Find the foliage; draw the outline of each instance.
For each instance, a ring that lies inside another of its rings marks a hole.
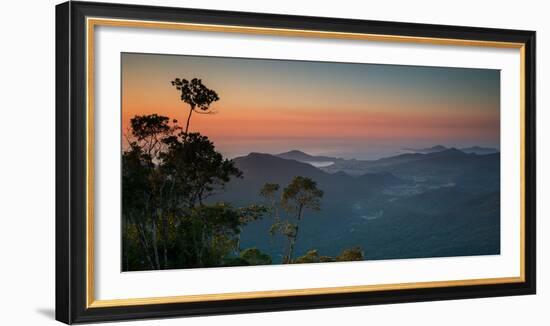
[[[294,263],[312,263],[333,262],[356,261],[360,261],[364,260],[363,254],[361,248],[357,247],[345,249],[336,257],[324,256],[320,256],[317,250],[312,250],[308,251],[305,255],[298,257],[291,262]]]
[[[194,78],[190,81],[180,78],[176,78],[171,82],[173,86],[175,86],[177,90],[181,92],[181,100],[190,105],[193,109],[197,108],[203,111],[207,111],[209,109],[209,105],[213,102],[219,100],[218,94],[213,90],[210,89],[203,85],[201,79]]]
[[[260,195],[266,199],[270,201],[274,201],[276,196],[276,194],[279,190],[280,188],[279,184],[271,183],[265,183],[261,190],[260,191]]]
[[[219,96],[215,91],[210,89],[203,84],[201,79],[194,78],[189,81],[187,79],[175,78],[171,83],[180,93],[180,100],[189,105],[189,111],[185,131],[186,134],[188,132],[191,116],[193,112],[207,114],[216,113],[210,110],[210,105],[214,102],[219,100]]]
[[[337,256],[335,260],[339,262],[348,261],[360,261],[364,260],[364,256],[362,251],[360,247],[355,247],[353,248],[345,249],[341,254]]]
[[[317,250],[310,250],[304,255],[297,258],[292,262],[294,263],[316,263],[320,262],[320,257]]]
[[[268,213],[269,209],[266,207],[262,205],[257,205],[253,204],[246,207],[243,207],[239,208],[240,220],[241,225],[245,225],[246,224],[257,220],[260,219]]]
[[[240,254],[240,258],[241,258],[246,261],[249,265],[267,265],[271,264],[272,261],[271,256],[261,252],[259,249],[255,248],[248,248],[250,249],[243,250]]]
[[[297,219],[301,219],[304,207],[316,211],[320,210],[320,200],[323,195],[323,191],[318,189],[315,181],[310,178],[301,176],[296,176],[287,187],[285,187],[282,197],[281,204],[288,212],[296,213]]]
[[[178,243],[178,247],[186,249],[180,252],[178,261],[185,262],[184,267],[211,267],[220,266],[227,255],[233,251],[237,244],[236,236],[240,232],[239,227],[239,211],[226,204],[217,204],[216,205],[200,206],[193,208],[189,216],[183,216],[182,223],[179,229]]]
[[[128,148],[122,153],[123,257],[123,270],[136,270],[222,266],[227,258],[239,251],[239,242],[242,226],[263,216],[267,209],[260,205],[236,208],[224,203],[208,204],[204,201],[216,191],[221,191],[227,182],[242,175],[231,160],[226,159],[217,151],[208,137],[195,133],[184,133],[174,119],[171,125],[169,117],[154,115],[136,116],[130,120],[131,133],[128,137]]]
[[[204,200],[210,196],[217,190],[222,190],[224,185],[233,177],[241,177],[242,173],[235,167],[233,162],[224,158],[220,153],[216,151],[214,145],[208,138],[197,133],[188,133],[180,132],[179,134],[166,137],[163,141],[167,146],[167,150],[159,155],[160,164],[159,168],[163,174],[169,177],[167,181],[170,187],[173,191],[179,204],[186,204],[187,207],[192,207],[197,203],[202,204]]]
[[[163,148],[162,138],[163,139],[181,128],[177,124],[177,120],[173,120],[173,124],[170,125],[168,117],[152,114],[150,115],[137,115],[130,120],[130,129],[132,140],[127,138],[129,144],[134,145],[142,149],[148,155],[152,157],[157,156]]]
[[[275,201],[276,194],[280,188],[279,184],[265,183],[260,192],[260,195],[270,202],[272,210],[274,213],[274,222],[270,229],[270,234],[280,233],[287,237],[288,241],[287,250],[284,256],[283,262],[288,263],[292,262],[292,257],[297,239],[298,235],[300,221],[303,217],[305,210],[308,209],[315,211],[319,211],[321,205],[320,200],[323,195],[323,191],[318,189],[316,182],[307,177],[300,176],[296,176],[283,190],[280,202]],[[281,220],[277,209],[278,203],[288,213],[293,215],[293,220]]]

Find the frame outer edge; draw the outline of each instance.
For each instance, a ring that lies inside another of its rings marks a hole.
[[[536,206],[537,196],[537,186],[536,177],[537,171],[536,150],[537,146],[536,135],[536,31],[532,31],[529,35],[525,43],[527,52],[525,56],[526,62],[525,90],[526,112],[525,123],[526,127],[525,144],[526,150],[525,157],[527,161],[525,165],[526,182],[526,220],[527,224],[525,229],[527,241],[525,251],[528,259],[525,264],[527,269],[527,280],[531,294],[536,294],[537,256],[536,244],[537,234],[536,228],[537,212]]]
[[[69,13],[70,17],[69,36],[70,46],[69,51],[70,55],[69,70],[70,79],[69,84],[70,103],[69,108],[69,154],[70,160],[69,169],[69,187],[74,190],[69,192],[70,227],[69,231],[71,239],[70,244],[70,281],[71,301],[70,305],[71,323],[81,323],[89,311],[87,304],[87,292],[86,288],[87,278],[86,272],[87,268],[87,204],[87,127],[86,80],[87,76],[86,69],[86,18],[85,7],[82,3],[70,1]],[[109,8],[109,3],[101,5]]]
[[[529,294],[535,293],[535,253],[535,197],[536,190],[535,167],[535,32],[466,27],[385,22],[360,21],[326,18],[215,11],[93,3],[76,1],[61,4],[56,7],[56,211],[56,295],[56,319],[69,324],[74,323],[185,316],[322,308],[360,305],[472,298]],[[500,284],[462,288],[424,289],[400,291],[394,296],[388,292],[382,292],[371,297],[359,294],[325,295],[306,299],[298,297],[291,299],[242,300],[223,304],[212,302],[125,307],[99,308],[86,308],[86,293],[85,259],[81,256],[85,253],[85,226],[82,219],[86,203],[85,197],[79,194],[84,187],[84,167],[79,160],[86,157],[83,135],[86,122],[85,112],[79,112],[84,103],[80,97],[85,91],[82,86],[85,77],[83,57],[85,48],[84,44],[83,21],[88,14],[104,13],[111,11],[128,18],[145,15],[149,18],[159,15],[188,18],[192,21],[208,20],[207,14],[213,14],[215,21],[232,21],[242,18],[250,23],[265,18],[271,18],[270,24],[287,26],[295,24],[289,19],[306,19],[305,25],[315,29],[324,24],[334,24],[353,23],[352,29],[362,29],[357,24],[362,22],[371,24],[370,29],[401,33],[405,27],[411,28],[411,33],[439,37],[450,35],[459,39],[470,37],[483,40],[509,40],[518,41],[526,45],[525,80],[525,92],[526,200],[526,262],[526,282],[506,285]],[[165,11],[169,9],[177,9],[175,13]],[[151,10],[143,14],[144,9]]]
[[[66,2],[55,6],[55,40],[55,50],[56,54],[55,69],[56,73],[55,78],[56,88],[55,99],[56,143],[55,158],[56,162],[55,179],[56,192],[55,209],[56,218],[55,237],[56,248],[55,259],[55,276],[56,280],[55,293],[55,319],[61,322],[71,324],[71,295],[70,238],[69,179],[69,168],[70,164],[69,153],[70,135],[69,106],[70,98],[69,92],[70,86],[70,31],[70,3]]]

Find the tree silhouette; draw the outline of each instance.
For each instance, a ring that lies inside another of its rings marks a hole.
[[[178,120],[173,120],[173,125],[169,125],[169,118],[155,114],[149,115],[135,115],[130,121],[130,132],[133,138],[128,138],[128,142],[130,145],[133,143],[143,149],[146,154],[153,157],[158,155],[163,148],[164,145],[162,140],[180,128],[176,124]]]
[[[306,208],[315,211],[320,210],[321,202],[321,197],[323,197],[323,191],[318,189],[315,181],[310,178],[301,176],[296,176],[287,187],[284,188],[282,195],[279,195],[280,186],[276,183],[265,183],[260,190],[259,195],[264,198],[267,206],[263,206],[264,212],[269,212],[274,221],[270,227],[269,232],[272,236],[277,233],[286,237],[287,241],[283,257],[282,264],[313,263],[351,261],[365,260],[361,247],[354,247],[345,249],[338,255],[334,257],[324,255],[320,255],[317,249],[308,249],[305,255],[299,257],[293,258],[299,228],[299,224],[304,215]],[[282,212],[288,214],[292,218],[285,218],[281,217]],[[277,209],[280,204],[282,210]]]
[[[297,176],[283,189],[282,195],[279,197],[278,193],[280,188],[279,184],[273,183],[265,183],[260,191],[260,196],[264,198],[267,204],[267,208],[274,220],[269,230],[271,235],[278,233],[284,235],[287,239],[286,249],[284,249],[283,264],[298,263],[326,262],[343,261],[363,260],[363,255],[360,247],[356,247],[344,250],[341,254],[335,257],[325,256],[320,256],[316,249],[310,249],[304,256],[298,257],[293,259],[300,223],[307,208],[313,211],[320,211],[321,201],[323,195],[323,191],[317,188],[317,183],[309,177]],[[291,218],[281,218],[281,213],[278,208],[279,205]]]
[[[294,214],[297,223],[293,225],[287,225],[288,232],[286,234],[290,239],[288,251],[284,261],[287,263],[292,263],[292,257],[298,234],[300,222],[304,214],[306,208],[315,211],[320,210],[320,200],[323,195],[323,191],[317,188],[317,183],[310,178],[297,175],[283,191],[281,202],[282,207],[289,213]]]
[[[127,138],[129,147],[123,151],[122,158],[123,250],[124,270],[153,269],[163,269],[183,267],[223,266],[226,258],[234,253],[242,227],[245,223],[261,218],[262,211],[261,207],[234,208],[223,204],[207,204],[202,202],[215,192],[223,190],[224,185],[233,177],[240,177],[242,173],[235,167],[234,162],[223,157],[208,138],[198,133],[184,133],[174,120],[171,125],[167,116],[153,115],[136,116],[130,120],[130,134]]]
[[[214,102],[219,100],[218,94],[215,91],[208,88],[202,83],[201,79],[194,78],[190,81],[176,77],[171,83],[180,93],[181,100],[189,105],[189,113],[187,119],[185,130],[185,133],[188,133],[189,126],[191,117],[193,112],[204,114],[211,114],[216,112],[211,110],[210,109],[210,105]]]
[[[273,183],[265,183],[263,187],[261,188],[260,192],[260,196],[264,198],[267,201],[270,213],[274,220],[274,222],[270,228],[269,233],[273,236],[276,231],[280,230],[281,224],[278,207],[277,198],[277,193],[280,188],[279,184]]]
[[[241,177],[242,172],[235,167],[234,162],[228,159],[224,158],[222,154],[216,151],[214,144],[205,136],[198,133],[188,133],[180,132],[179,134],[167,137],[162,141],[167,145],[167,150],[159,155],[161,163],[159,169],[169,176],[174,189],[174,193],[179,195],[175,199],[180,205],[184,205],[190,209],[198,204],[202,205],[204,200],[216,192],[223,190],[224,185],[233,177]]]
[[[151,115],[136,115],[130,120],[131,136],[127,135],[127,139],[129,143],[129,149],[123,153],[122,160],[123,202],[125,221],[125,227],[134,226],[140,244],[150,266],[155,269],[161,269],[161,263],[159,251],[158,224],[166,226],[166,216],[162,214],[162,208],[158,199],[163,196],[164,189],[162,181],[163,177],[155,166],[161,151],[165,148],[164,139],[180,128],[176,124],[170,125],[168,117],[153,114]],[[165,236],[162,241],[165,267],[167,264],[167,250]],[[161,231],[167,230],[164,226]]]

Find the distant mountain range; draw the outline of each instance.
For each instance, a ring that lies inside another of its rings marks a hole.
[[[498,149],[494,148],[483,147],[477,146],[471,146],[473,147],[460,148],[460,150],[466,153],[471,154],[476,154],[481,155],[498,153],[499,151]],[[419,153],[431,153],[444,151],[450,148],[440,145],[436,145],[432,147],[416,149],[414,148],[403,148],[404,151],[407,151]]]
[[[341,171],[345,172],[351,175],[360,175],[369,172],[374,172],[385,171],[389,166],[393,166],[397,164],[436,158],[442,159],[445,157],[449,159],[459,158],[462,159],[468,156],[466,154],[483,155],[499,154],[499,150],[492,148],[488,148],[476,146],[458,149],[454,148],[448,148],[442,145],[437,145],[432,147],[421,149],[405,148],[404,150],[411,152],[374,160],[368,160],[346,159],[338,157],[311,155],[298,150],[294,150],[274,155],[274,156],[285,159],[293,160],[309,164],[322,169],[327,172],[333,173]],[[470,159],[475,159],[471,156]]]
[[[493,190],[500,186],[498,182],[500,175],[500,153],[480,155],[471,153],[466,153],[461,150],[451,148],[446,150],[430,153],[408,153],[375,160],[349,160],[325,156],[314,156],[296,150],[276,155],[256,153],[234,159],[236,166],[243,171],[244,177],[240,182],[247,183],[248,190],[260,187],[266,182],[274,182],[287,183],[295,176],[299,175],[309,177],[330,188],[334,187],[338,189],[358,183],[365,187],[365,181],[369,181],[368,188],[372,190],[380,187],[415,182],[425,182],[439,184],[457,183],[464,186]],[[310,162],[323,162],[321,160],[330,160],[331,164],[327,166],[317,167]]]
[[[499,179],[500,157],[499,152],[481,154],[468,152],[454,148],[448,148],[440,145],[435,147],[445,149],[428,153],[409,153],[401,154],[376,160],[365,160],[347,159],[325,156],[315,156],[296,150],[273,156],[308,164],[318,168],[322,171],[332,174],[342,172],[352,176],[359,176],[369,173],[389,172],[396,176],[406,180],[425,181],[440,183],[445,183],[462,180],[473,185],[476,178],[483,179]],[[482,147],[472,147],[465,150],[474,149],[481,153]],[[478,183],[484,187],[485,183]]]
[[[448,149],[447,147],[440,145],[435,145],[435,146],[428,148],[403,148],[404,151],[407,151],[421,153],[431,153],[441,151]]]
[[[238,206],[263,202],[258,193],[265,182],[280,184],[282,190],[296,175],[312,178],[324,192],[319,213],[307,212],[300,231],[302,236],[297,244],[298,255],[313,248],[326,255],[335,255],[343,249],[353,246],[362,246],[367,259],[378,259],[487,254],[499,253],[500,181],[500,153],[476,154],[453,148],[446,148],[432,153],[407,153],[375,160],[353,160],[327,156],[316,156],[295,150],[276,155],[255,153],[233,159],[234,163],[243,173],[243,178],[233,179],[228,183],[224,191],[209,200],[216,201],[226,201]],[[256,247],[277,257],[283,250],[284,243],[281,239],[266,237],[272,221],[267,217],[245,227],[242,236],[242,247]],[[331,161],[330,165],[316,167],[314,163]]]
[[[476,146],[472,146],[474,147],[461,148],[461,150],[467,153],[472,153],[480,155],[484,155],[489,154],[499,153],[499,150],[495,148],[488,148]]]
[[[260,189],[266,182],[277,183],[284,185],[288,184],[295,176],[304,176],[315,180],[324,191],[336,195],[346,192],[370,192],[378,190],[383,187],[401,184],[407,184],[411,181],[400,178],[388,172],[367,172],[358,177],[351,176],[341,170],[334,173],[327,172],[310,164],[291,159],[284,159],[278,156],[260,153],[250,153],[248,156],[239,157],[234,159],[235,164],[243,173],[243,178],[232,180],[227,187],[227,191],[237,195],[231,200],[238,200],[238,198],[250,198],[259,199],[258,195]]]

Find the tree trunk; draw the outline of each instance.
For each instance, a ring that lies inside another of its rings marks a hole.
[[[294,249],[296,241],[296,236],[295,236],[291,238],[290,241],[288,253],[288,255],[286,259],[286,263],[290,264],[292,261],[292,256]],[[298,229],[298,227],[296,227],[296,232]]]
[[[155,269],[155,267],[150,255],[149,248],[145,234],[143,228],[140,224],[134,223],[135,224],[138,231],[138,237],[142,246],[143,249],[146,255],[147,260],[149,263],[151,267],[151,269]]]
[[[168,269],[168,256],[167,252],[168,242],[168,223],[167,218],[165,213],[163,216],[163,253],[164,265],[164,269]]]
[[[301,220],[303,211],[303,205],[300,205],[298,210],[296,227],[294,236],[290,239],[289,250],[288,252],[287,263],[291,263],[292,261],[292,257],[296,242],[298,234],[299,228],[299,224]]]
[[[156,223],[154,220],[152,223],[152,235],[153,249],[156,267],[156,269],[160,270],[161,268],[161,266],[159,260],[158,248],[157,239],[157,228]]]
[[[194,107],[190,108],[186,124],[185,133],[187,135],[190,123],[191,116],[193,111],[194,111]]]
[[[241,228],[239,225],[239,232],[237,236],[236,247],[235,245],[236,251],[236,255],[239,255],[241,251],[240,245],[241,239],[242,226]]]
[[[167,229],[168,227],[167,214],[165,214],[162,208],[158,208],[157,211],[157,221],[160,221],[161,225],[160,224],[161,242],[163,254],[163,269],[167,269],[168,265],[167,252],[168,233]],[[163,203],[162,196],[161,196],[160,202]]]
[[[201,243],[199,253],[199,265],[200,267],[204,267],[205,249],[207,249],[206,225],[204,221],[201,227],[201,236],[200,234],[201,239],[200,241]]]

